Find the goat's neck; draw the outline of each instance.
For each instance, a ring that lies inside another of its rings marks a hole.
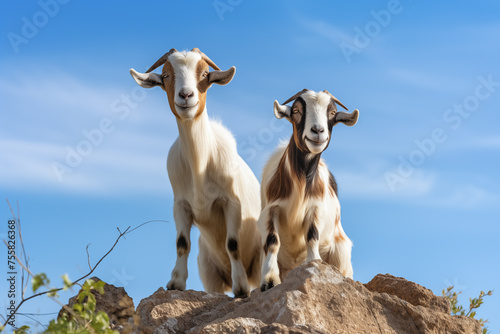
[[[179,132],[179,138],[181,146],[186,158],[194,173],[199,175],[205,171],[210,158],[212,156],[215,142],[213,131],[205,108],[204,112],[196,119],[184,121],[177,119],[177,123]]]
[[[293,135],[287,149],[288,157],[288,161],[290,168],[292,172],[301,182],[305,182],[306,188],[310,188],[313,183],[317,182],[318,167],[321,157],[321,153],[317,154],[313,154],[309,152],[305,152],[299,149],[295,142]]]

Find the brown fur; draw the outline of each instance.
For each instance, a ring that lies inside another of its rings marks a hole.
[[[177,114],[175,106],[175,75],[173,67],[169,61],[167,60],[164,65],[162,71],[162,76],[164,84],[162,88],[164,89],[167,94],[168,100],[169,105],[171,110],[177,119],[180,119],[180,116]]]
[[[197,112],[194,119],[198,119],[201,115],[205,109],[207,91],[210,86],[208,80],[209,66],[205,60],[201,59],[198,63],[196,69],[196,75],[198,82],[197,89],[198,87],[198,92],[199,104]],[[176,111],[175,104],[175,75],[173,67],[169,61],[167,60],[164,65],[162,71],[162,75],[164,83],[163,89],[166,91],[168,98],[169,105],[173,113],[176,118],[180,119],[180,118]],[[203,75],[206,71],[207,76],[203,77]]]
[[[285,199],[290,195],[292,188],[292,180],[286,167],[286,155],[287,157],[286,151],[282,158],[276,171],[266,190],[267,201],[272,202],[280,198]]]
[[[208,78],[209,66],[205,60],[201,59],[198,63],[196,69],[196,75],[198,82],[198,87],[197,85],[198,90],[199,104],[197,112],[194,118],[195,119],[199,118],[203,112],[205,108],[207,91],[210,86]],[[207,75],[203,78],[204,73]]]

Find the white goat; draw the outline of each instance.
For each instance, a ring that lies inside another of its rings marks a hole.
[[[335,266],[346,276],[352,278],[351,251],[352,243],[344,232],[340,222],[340,206],[338,198],[336,181],[321,157],[321,153],[328,147],[331,137],[332,127],[340,122],[350,126],[356,124],[359,113],[357,109],[351,114],[337,111],[336,104],[346,108],[326,90],[318,93],[305,89],[289,99],[282,105],[274,101],[274,112],[277,119],[285,118],[293,124],[293,134],[288,145],[281,145],[273,154],[264,168],[261,189],[262,206],[263,210],[259,219],[259,227],[261,231],[265,259],[262,268],[261,290],[265,291],[280,283],[289,271],[305,261],[321,259]],[[285,105],[294,100],[292,107]]]
[[[193,223],[200,231],[198,263],[200,274],[205,290],[209,292],[225,292],[231,290],[236,297],[247,297],[251,286],[257,287],[259,283],[261,262],[261,248],[259,231],[256,222],[260,213],[259,184],[251,170],[237,153],[236,143],[230,132],[219,123],[209,120],[206,109],[206,94],[209,87],[213,84],[225,85],[231,81],[235,73],[235,66],[223,72],[203,53],[196,48],[188,52],[182,52],[172,49],[162,57],[145,73],[139,73],[131,68],[130,72],[137,83],[144,88],[159,86],[166,91],[170,107],[177,120],[179,136],[171,148],[168,157],[167,166],[169,177],[174,193],[174,216],[177,232],[177,260],[166,288],[170,289],[185,290],[188,275],[187,262],[191,246],[190,230]],[[162,65],[163,69],[161,75],[150,72]],[[209,72],[209,66],[216,70]]]

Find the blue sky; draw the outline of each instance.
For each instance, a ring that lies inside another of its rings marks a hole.
[[[230,85],[211,87],[206,104],[210,116],[221,120],[236,137],[240,153],[259,178],[266,159],[281,139],[290,137],[291,125],[273,118],[273,100],[283,101],[300,89],[329,90],[351,109],[360,109],[360,121],[353,127],[335,126],[331,144],[323,156],[338,181],[344,230],[353,241],[354,278],[365,283],[378,273],[388,273],[417,282],[438,293],[451,283],[463,290],[463,303],[483,290],[496,289],[478,314],[489,319],[492,332],[499,331],[500,287],[499,283],[500,149],[500,20],[500,3],[493,1],[466,2],[360,1],[355,3],[279,1],[270,3],[245,1],[132,2],[108,3],[44,0],[34,3],[7,1],[0,3],[0,196],[19,203],[25,244],[33,272],[46,272],[57,287],[64,272],[75,280],[87,271],[86,245],[90,243],[91,260],[95,263],[111,246],[121,229],[155,219],[168,221],[148,224],[126,236],[96,271],[96,276],[127,289],[136,304],[168,282],[175,260],[175,229],[172,213],[172,193],[165,167],[167,153],[177,134],[177,127],[163,91],[140,89],[129,75],[129,67],[143,72],[171,47],[180,50],[198,47],[224,69],[234,65],[238,70]],[[59,310],[58,304],[44,298],[27,305],[23,311],[49,313]],[[188,289],[203,289],[196,268],[197,246],[190,256]],[[4,226],[0,233],[5,238],[7,220],[12,216],[5,201],[0,206]],[[53,164],[66,165],[68,173],[55,173]],[[1,308],[8,303],[2,279]],[[196,240],[199,233],[194,228],[191,239]],[[79,159],[69,152],[83,152]]]

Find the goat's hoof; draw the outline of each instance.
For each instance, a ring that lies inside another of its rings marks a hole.
[[[261,287],[261,292],[265,292],[265,291],[269,290],[275,286],[274,282],[273,280],[269,280],[271,281],[262,284]]]
[[[182,291],[185,290],[185,285],[179,284],[176,282],[174,282],[170,281],[167,285],[167,290],[178,290]]]
[[[236,292],[234,294],[234,298],[247,298],[248,296],[248,292],[242,288],[240,289]]]

